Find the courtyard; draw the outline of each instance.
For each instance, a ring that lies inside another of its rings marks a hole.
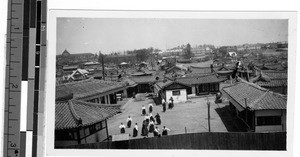
[[[208,132],[208,122],[207,101],[207,97],[196,97],[198,98],[190,98],[187,102],[179,103],[175,103],[174,108],[172,109],[167,109],[166,112],[162,112],[162,105],[155,105],[152,99],[147,99],[143,101],[137,101],[134,99],[130,99],[122,108],[122,113],[116,115],[108,120],[108,129],[109,135],[116,135],[121,133],[119,127],[121,123],[126,124],[127,117],[131,115],[132,121],[131,128],[126,128],[126,134],[132,135],[135,123],[138,123],[139,131],[137,137],[130,136],[130,139],[136,138],[142,138],[145,136],[141,136],[142,120],[143,122],[144,118],[141,114],[142,107],[144,104],[148,113],[148,104],[150,103],[154,104],[152,113],[154,117],[158,113],[160,114],[162,123],[160,125],[156,125],[160,130],[160,134],[164,125],[171,130],[167,133],[170,135],[189,133]],[[211,132],[228,132],[228,130],[224,124],[222,119],[216,111],[222,104],[224,106],[229,103],[219,104],[215,104],[214,101],[215,97],[212,96],[208,98],[210,102],[210,116]],[[149,133],[148,137],[153,137],[153,133]]]

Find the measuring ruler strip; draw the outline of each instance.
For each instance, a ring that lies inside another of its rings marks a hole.
[[[16,1],[8,1],[7,38],[7,57],[6,64],[7,62],[6,68],[5,103],[5,107],[4,140],[4,155],[9,157],[18,156],[20,155],[20,111],[21,91],[22,57],[23,35],[23,2],[15,0]]]

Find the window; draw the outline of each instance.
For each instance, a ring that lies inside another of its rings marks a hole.
[[[96,132],[97,131],[95,127],[95,125],[91,125],[89,128],[89,133],[92,134]]]
[[[281,125],[281,116],[263,116],[265,117],[260,116],[262,117],[257,117],[257,126],[268,125]]]
[[[180,90],[175,90],[177,91],[172,91],[172,94],[173,96],[180,95]]]
[[[100,130],[102,128],[101,123],[102,122],[100,122],[96,124],[95,127],[96,131]]]

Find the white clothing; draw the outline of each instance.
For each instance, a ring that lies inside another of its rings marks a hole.
[[[125,126],[126,125],[122,124],[118,127],[121,129],[121,128],[125,128]]]
[[[132,121],[132,118],[127,118],[127,122],[130,121]]]

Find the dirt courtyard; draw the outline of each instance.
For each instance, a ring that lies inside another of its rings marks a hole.
[[[126,133],[132,135],[133,131],[134,124],[137,123],[139,128],[138,132],[138,136],[133,138],[144,138],[139,134],[141,134],[142,122],[144,120],[144,116],[141,115],[141,109],[144,104],[148,113],[148,104],[151,103],[154,105],[152,114],[155,115],[159,113],[162,121],[161,125],[156,125],[160,130],[160,134],[163,127],[164,126],[170,129],[169,135],[174,134],[192,133],[199,132],[208,132],[207,105],[207,100],[206,96],[201,98],[193,98],[184,103],[176,103],[173,109],[167,109],[166,112],[162,112],[162,106],[160,105],[156,106],[151,99],[147,99],[143,101],[136,101],[133,99],[131,99],[122,107],[123,109],[122,113],[116,115],[108,120],[108,129],[109,135],[113,135],[120,134],[119,126],[121,122],[126,125],[126,121],[129,114],[132,118],[132,124],[131,128],[126,128]],[[210,109],[211,119],[210,121],[211,125],[211,132],[228,132],[220,117],[215,109],[219,107],[218,104],[214,104],[214,97],[210,97],[209,100],[211,105]],[[153,133],[149,133],[149,137],[153,137]]]

